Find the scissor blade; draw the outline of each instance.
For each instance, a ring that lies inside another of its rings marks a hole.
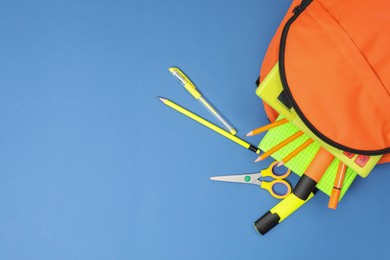
[[[216,181],[231,182],[240,183],[255,184],[256,181],[258,181],[257,178],[257,173],[256,175],[252,174],[242,174],[240,175],[234,175],[216,176],[210,177],[210,180]]]

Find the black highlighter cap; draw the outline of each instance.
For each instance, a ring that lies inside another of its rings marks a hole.
[[[264,235],[265,234],[279,223],[280,217],[275,213],[271,213],[269,210],[268,212],[258,219],[254,224],[255,229],[262,235]]]
[[[306,200],[310,195],[315,190],[317,183],[317,182],[312,179],[304,174],[301,177],[293,190],[294,195],[303,200]]]

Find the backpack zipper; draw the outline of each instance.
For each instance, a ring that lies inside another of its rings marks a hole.
[[[313,0],[303,0],[300,5],[298,5],[291,11],[295,14],[287,21],[282,31],[280,43],[279,54],[279,67],[281,82],[286,92],[287,97],[290,99],[292,106],[300,118],[303,122],[315,135],[328,144],[336,148],[344,151],[362,155],[382,155],[390,152],[390,147],[380,150],[372,150],[368,151],[364,150],[353,149],[340,144],[323,135],[320,131],[315,128],[305,116],[294,99],[288,85],[285,71],[285,67],[284,63],[285,57],[284,58],[286,43],[287,36],[291,25],[306,8]]]

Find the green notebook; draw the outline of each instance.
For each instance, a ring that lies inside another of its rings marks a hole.
[[[292,123],[289,122],[269,130],[258,146],[262,151],[267,151],[288,137],[299,131],[299,129]],[[320,147],[320,145],[316,142],[313,143],[284,165],[300,176],[302,175],[316,154]],[[334,159],[333,161],[317,185],[317,188],[330,196],[334,184],[334,180],[338,169],[339,159]],[[295,140],[271,155],[275,160],[280,161],[286,156],[293,151],[300,145],[310,138],[304,134],[304,135]],[[341,192],[340,199],[342,198],[344,194],[350,186],[357,175],[354,171],[349,168],[348,167]],[[281,114],[278,119],[284,118]]]

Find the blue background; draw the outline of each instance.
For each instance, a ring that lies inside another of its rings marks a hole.
[[[115,1],[2,1],[0,5],[0,260],[27,259],[265,259],[307,259],[315,255],[317,259],[343,258],[349,256],[361,259],[390,259],[389,196],[387,190],[390,180],[390,165],[379,165],[368,178],[356,180],[336,211],[327,208],[328,197],[322,193],[263,237],[257,234],[251,224],[278,202],[257,186],[210,182],[209,177],[213,175],[259,171],[271,161],[254,164],[256,155],[168,108],[157,100],[157,96],[167,97],[211,121],[216,122],[181,86],[166,69],[177,65],[191,78],[201,91],[226,117],[238,130],[239,136],[267,122],[260,99],[255,95],[255,81],[268,44],[291,1],[258,0],[238,1],[153,1],[149,0]],[[262,136],[246,139],[257,145]],[[289,179],[294,184],[298,178],[292,175]]]

